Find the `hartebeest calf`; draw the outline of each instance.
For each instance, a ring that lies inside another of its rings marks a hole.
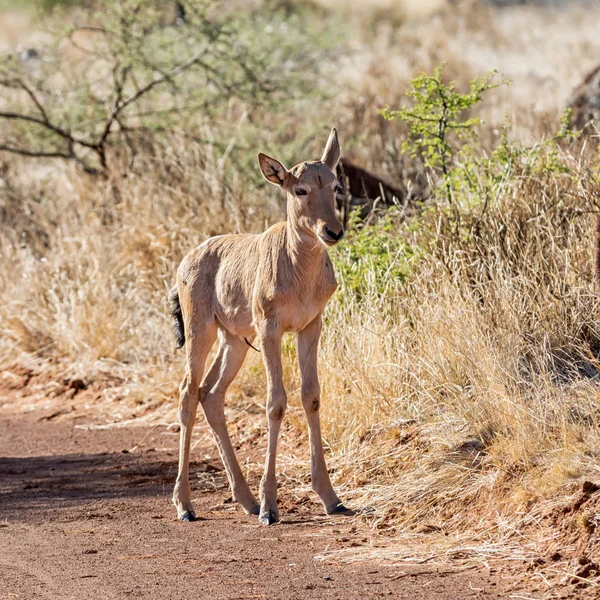
[[[285,332],[296,332],[301,376],[301,396],[309,426],[312,488],[320,497],[328,514],[347,511],[334,491],[327,471],[321,437],[319,412],[320,392],[317,370],[317,353],[324,307],[338,285],[326,248],[339,242],[345,232],[335,213],[335,195],[338,182],[334,172],[340,156],[340,148],[336,130],[332,129],[321,160],[301,163],[289,170],[278,161],[263,154],[258,154],[260,168],[267,181],[282,188],[287,193],[287,220],[275,225],[258,235],[235,234],[212,237],[185,256],[178,270],[177,284],[170,294],[180,347],[185,344],[186,372],[180,387],[179,419],[181,424],[179,466],[173,499],[180,520],[195,521],[189,478],[190,439],[199,401],[212,429],[234,497],[248,514],[258,514],[260,523],[271,524],[279,520],[277,504],[276,453],[278,434],[288,404],[282,378],[281,340]],[[256,337],[259,343],[266,370],[268,431],[267,457],[259,491],[260,506],[249,488],[235,455],[225,423],[224,400],[226,391],[240,369],[249,348]],[[217,336],[219,340],[219,350],[207,374],[203,379],[205,361]]]

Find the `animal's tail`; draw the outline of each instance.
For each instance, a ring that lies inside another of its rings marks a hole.
[[[171,314],[175,321],[175,335],[177,343],[177,348],[183,347],[185,340],[185,333],[182,312],[177,287],[173,287],[168,294],[168,299],[171,309]]]

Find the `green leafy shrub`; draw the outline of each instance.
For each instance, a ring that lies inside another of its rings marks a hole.
[[[332,252],[332,257],[338,278],[342,294],[347,295],[359,301],[369,293],[374,292],[379,295],[386,295],[400,282],[404,280],[419,252],[405,241],[398,233],[398,210],[392,207],[382,218],[372,224],[361,222],[358,211],[353,212],[350,219],[347,236]]]
[[[476,78],[471,81],[469,92],[463,94],[457,91],[455,82],[443,83],[443,65],[435,69],[434,75],[422,74],[411,80],[407,95],[413,101],[411,106],[393,110],[388,107],[382,110],[381,114],[388,120],[401,119],[409,125],[409,136],[402,144],[402,149],[412,157],[419,156],[426,167],[433,171],[442,173],[447,202],[452,203],[453,197],[452,190],[455,176],[453,160],[456,154],[464,148],[467,141],[473,141],[475,135],[474,128],[482,122],[478,117],[468,117],[469,110],[483,100],[483,92],[496,88],[506,82],[497,80],[497,72],[493,71],[483,78]]]

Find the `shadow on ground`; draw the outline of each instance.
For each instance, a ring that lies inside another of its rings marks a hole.
[[[0,458],[0,519],[26,520],[28,511],[44,512],[48,510],[80,505],[95,500],[144,497],[168,497],[171,493],[177,470],[177,463],[175,459],[150,458],[151,452],[135,453],[70,454],[51,456],[37,456]],[[191,465],[194,489],[199,491],[221,489],[225,483],[223,475],[217,467],[203,462],[196,462]]]

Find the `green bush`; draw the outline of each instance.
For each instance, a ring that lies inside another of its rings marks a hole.
[[[396,286],[398,282],[403,282],[419,252],[409,244],[399,235],[398,212],[397,208],[392,208],[380,219],[372,224],[360,222],[359,211],[353,211],[350,219],[347,236],[335,249],[331,254],[338,277],[341,292],[359,301],[371,291],[384,296]]]
[[[471,81],[469,91],[465,93],[457,92],[455,82],[443,83],[443,65],[436,69],[433,75],[422,74],[411,80],[407,94],[413,105],[394,110],[387,107],[380,112],[387,120],[400,119],[409,125],[409,136],[402,142],[402,150],[413,157],[419,156],[427,168],[434,172],[441,172],[447,201],[452,204],[456,164],[454,160],[457,154],[468,151],[468,142],[475,139],[475,127],[482,122],[478,117],[469,117],[470,110],[483,99],[483,93],[502,85],[505,81],[496,81],[498,73],[493,71],[483,78],[476,78]]]

